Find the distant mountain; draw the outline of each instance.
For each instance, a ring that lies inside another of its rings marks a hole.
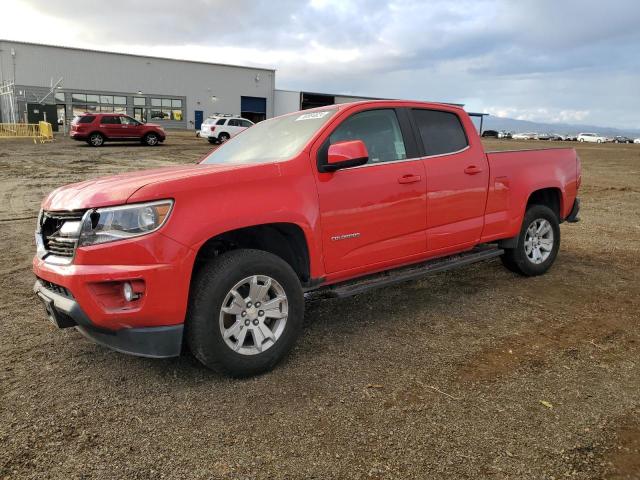
[[[589,125],[554,123],[543,123],[492,116],[488,116],[484,118],[483,129],[502,130],[517,132],[558,133],[556,134],[577,134],[583,132],[592,132],[607,136],[611,136],[622,135],[633,138],[640,138],[640,130],[636,129],[622,129]],[[475,120],[476,124],[479,120]]]

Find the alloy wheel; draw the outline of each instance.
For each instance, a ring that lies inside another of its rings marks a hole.
[[[542,217],[533,221],[526,230],[524,244],[525,253],[531,263],[536,264],[541,264],[549,257],[553,249],[554,243],[554,233],[550,222]]]
[[[273,346],[282,335],[286,326],[288,314],[288,303],[286,294],[282,286],[274,279],[265,275],[254,275],[243,279],[234,285],[224,299],[219,316],[219,327],[223,338],[228,347],[239,354],[248,355],[260,354]]]

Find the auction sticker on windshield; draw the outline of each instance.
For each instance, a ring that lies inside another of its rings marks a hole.
[[[324,117],[329,114],[329,111],[323,111],[321,112],[316,112],[304,114],[300,115],[295,121],[307,120],[314,119],[320,119]]]

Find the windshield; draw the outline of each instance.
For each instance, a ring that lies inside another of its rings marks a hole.
[[[206,164],[229,164],[266,163],[286,160],[297,154],[317,131],[334,115],[337,108],[328,109],[304,113],[300,112],[263,121],[249,128],[225,143],[204,159],[201,163]]]

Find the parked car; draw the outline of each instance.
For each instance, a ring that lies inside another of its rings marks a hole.
[[[533,133],[531,132],[529,133],[517,133],[512,135],[513,140],[514,139],[523,140],[527,140],[536,139],[537,137],[537,133]]]
[[[74,118],[71,125],[70,136],[73,140],[84,141],[94,147],[101,147],[105,142],[116,141],[138,141],[149,146],[154,146],[165,141],[166,133],[160,125],[149,123],[142,123],[127,115],[112,113],[87,113]]]
[[[483,131],[481,136],[485,138],[489,137],[492,138],[498,138],[499,136],[499,132],[495,130],[487,130]]]
[[[576,139],[580,142],[603,143],[607,142],[607,138],[603,136],[599,135],[595,133],[579,133]]]
[[[553,265],[560,247],[560,223],[578,221],[581,165],[574,149],[485,152],[472,120],[462,108],[450,105],[401,101],[368,101],[317,108],[265,120],[208,154],[199,165],[185,165],[113,176],[58,188],[44,199],[36,225],[35,292],[44,304],[48,318],[60,328],[75,327],[88,338],[122,352],[158,358],[180,355],[184,343],[204,365],[234,376],[247,376],[267,371],[286,355],[302,331],[305,297],[346,297],[377,288],[421,278],[425,275],[499,257],[508,269],[528,277],[543,274]]]
[[[634,139],[633,143],[636,144],[640,144],[640,138],[635,138],[637,139]]]
[[[555,133],[551,133],[550,135],[549,133],[549,140],[554,141],[563,141],[567,138],[563,135]]]
[[[625,136],[616,136],[612,138],[613,143],[632,143],[634,142],[633,139],[629,138]]]
[[[498,134],[498,138],[503,139],[508,139],[512,138],[512,133],[508,131],[500,131]]]
[[[223,116],[213,116],[206,119],[201,126],[200,135],[201,138],[205,138],[211,143],[223,143],[241,132],[254,125],[252,121],[239,117]]]
[[[577,135],[573,134],[568,134],[566,135],[565,136],[565,140],[568,141],[577,141]]]
[[[539,133],[536,137],[536,139],[541,140],[552,140],[552,138],[551,134],[547,133]]]

